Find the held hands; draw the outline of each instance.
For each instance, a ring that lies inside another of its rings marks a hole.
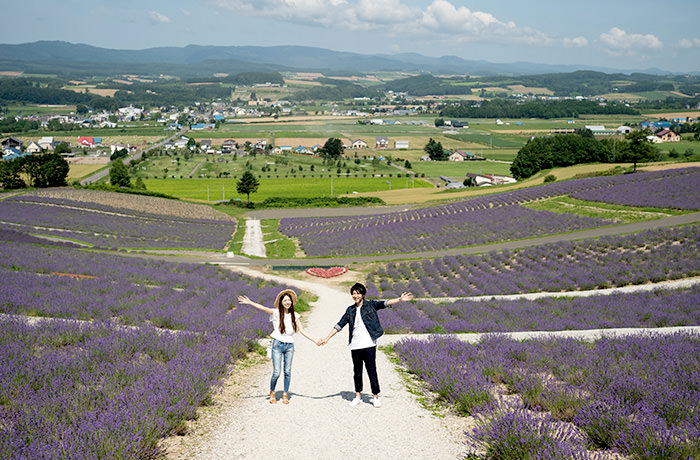
[[[328,341],[328,340],[324,338],[325,339],[320,339],[316,340],[316,342],[317,346],[321,346],[326,344]]]

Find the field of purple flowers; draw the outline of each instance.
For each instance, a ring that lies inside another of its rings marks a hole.
[[[236,223],[223,214],[220,220],[190,218],[152,214],[94,203],[76,201],[44,196],[18,195],[0,201],[0,226],[6,229],[51,236],[84,242],[101,248],[166,248],[222,250],[229,241],[236,228]]]
[[[544,331],[598,329],[625,327],[639,327],[648,328],[674,326],[691,326],[700,325],[700,286],[696,285],[690,289],[676,290],[658,290],[650,292],[576,297],[506,300],[494,298],[490,300],[458,300],[452,303],[437,304],[429,301],[421,301],[379,311],[379,315],[386,333],[481,333],[527,331]]]
[[[251,279],[212,266],[170,263],[108,254],[94,253],[75,248],[42,246],[17,241],[29,237],[9,231],[11,242],[0,242],[0,275],[5,280],[0,289],[0,312],[9,315],[0,320],[0,458],[141,458],[154,456],[159,438],[181,430],[184,420],[194,418],[198,406],[206,403],[229,365],[269,330],[269,320],[263,313],[251,308],[231,308],[240,293],[270,304],[283,286]],[[11,315],[24,315],[60,318],[31,326]]]
[[[652,230],[621,236],[610,236],[575,242],[554,243],[522,249],[474,255],[453,256],[409,262],[391,263],[368,274],[366,281],[368,295],[390,297],[409,290],[419,297],[458,297],[523,293],[544,291],[555,292],[614,287],[695,276],[700,274],[700,225],[689,225],[683,227]]]
[[[280,221],[279,231],[290,237],[297,238],[301,247],[308,256],[338,256],[412,252],[459,247],[573,231],[612,223],[600,219],[530,210],[518,205],[530,201],[564,195],[629,205],[690,210],[700,209],[700,202],[696,192],[700,184],[700,167],[571,180],[479,197],[453,203],[414,210],[363,217],[301,218],[285,218]]]
[[[474,346],[448,336],[433,336],[429,340],[407,339],[395,344],[394,348],[402,364],[426,384],[431,391],[460,414],[476,416],[477,428],[468,434],[468,441],[486,454],[487,458],[596,458],[603,452],[615,452],[638,459],[678,459],[697,458],[700,452],[700,338],[697,334],[679,333],[667,336],[644,334],[621,338],[604,338],[591,343],[570,339],[516,341],[497,335],[489,336]]]

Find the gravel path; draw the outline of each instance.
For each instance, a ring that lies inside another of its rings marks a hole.
[[[249,459],[253,458],[320,459],[334,458],[353,459],[384,458],[454,459],[463,458],[468,452],[463,432],[473,427],[471,418],[459,417],[444,411],[439,416],[422,407],[383,352],[378,353],[377,360],[383,406],[377,409],[370,404],[369,384],[365,376],[364,404],[352,408],[347,405],[353,397],[352,364],[347,345],[347,327],[321,349],[299,334],[295,338],[295,351],[289,405],[268,403],[268,389],[271,367],[269,359],[259,357],[246,365],[239,363],[216,397],[214,407],[201,409],[200,420],[193,424],[188,436],[167,439],[164,445],[169,459]],[[312,303],[312,311],[303,315],[307,331],[316,338],[325,337],[352,300],[346,289],[353,281],[351,272],[333,280],[301,280],[263,273],[248,267],[228,266],[233,270],[252,276],[280,282],[317,295],[318,299]],[[543,332],[521,332],[505,334],[518,339],[546,336],[569,337],[593,340],[604,335],[620,335],[638,333],[643,329],[620,328],[600,330]],[[406,337],[429,338],[425,335],[384,335],[378,342],[380,346],[392,344]],[[651,329],[655,333],[665,334],[685,330],[700,331],[700,327]],[[484,334],[455,334],[462,340],[475,343]],[[277,396],[281,397],[282,377],[279,378]]]
[[[260,220],[256,219],[248,219],[246,222],[246,227],[243,239],[243,242],[241,250],[243,254],[260,257],[266,257],[266,251],[264,243]]]
[[[347,348],[347,327],[323,347],[318,347],[299,334],[295,335],[295,351],[289,405],[268,403],[268,393],[271,365],[268,359],[252,367],[235,371],[217,399],[217,408],[195,425],[189,436],[167,440],[168,458],[235,459],[313,459],[427,458],[448,459],[464,458],[466,446],[462,444],[466,419],[448,423],[424,409],[406,389],[402,380],[384,353],[378,353],[377,360],[383,406],[375,409],[369,402],[369,384],[365,376],[365,403],[352,408],[347,404],[354,396],[350,353]],[[325,337],[352,301],[350,294],[328,284],[263,275],[314,293],[318,296],[311,312],[304,315],[307,331],[316,338]],[[235,269],[260,277],[259,272],[243,268]],[[279,378],[277,389],[280,398],[283,377]],[[379,345],[385,344],[380,337]]]

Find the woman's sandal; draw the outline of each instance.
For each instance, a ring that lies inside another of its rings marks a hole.
[[[289,401],[288,396],[285,392],[282,397],[282,400],[283,404],[289,404]]]
[[[272,391],[270,393],[270,404],[274,404],[278,401],[276,401],[275,393],[276,392]]]

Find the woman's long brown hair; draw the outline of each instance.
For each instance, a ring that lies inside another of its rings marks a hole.
[[[280,320],[280,324],[279,328],[281,334],[285,334],[286,330],[284,319],[285,309],[282,304],[282,302],[285,297],[289,297],[292,304],[289,309],[289,312],[292,316],[292,323],[295,334],[297,332],[297,328],[294,307],[294,302],[290,294],[286,293],[280,297],[277,307],[279,314]]]

